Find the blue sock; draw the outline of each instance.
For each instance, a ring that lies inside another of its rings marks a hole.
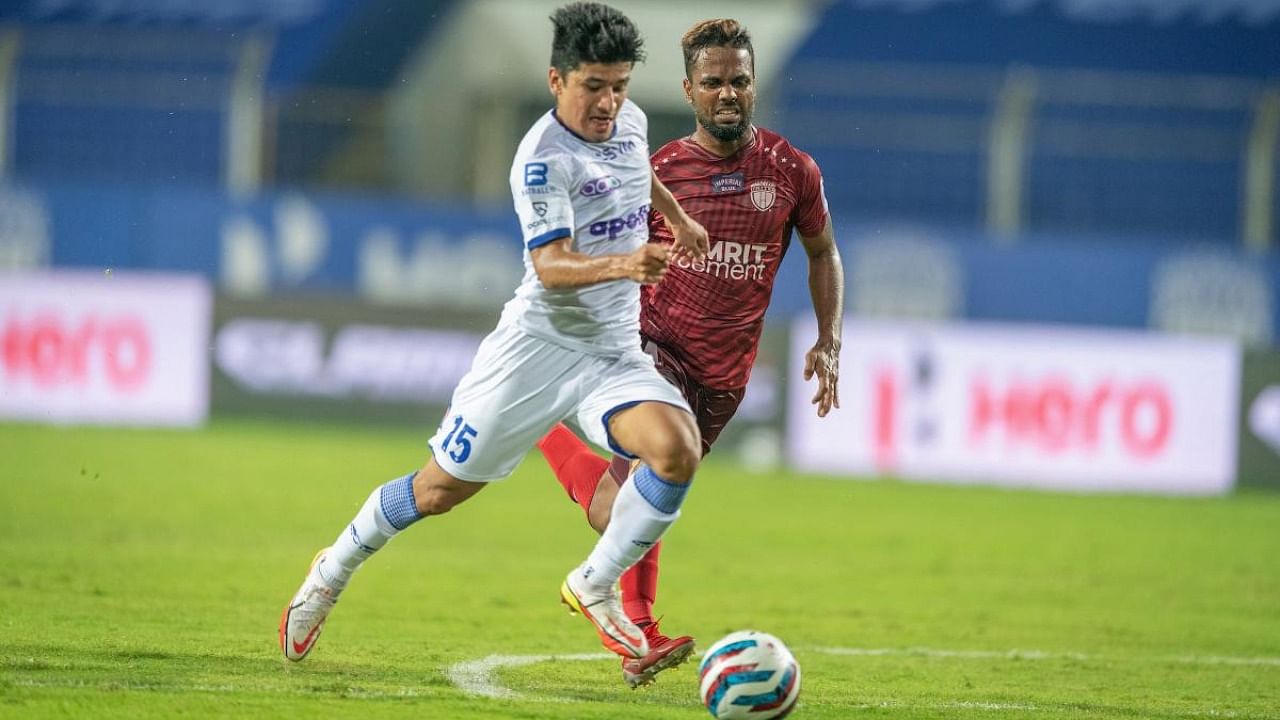
[[[687,493],[691,483],[678,484],[666,480],[660,477],[647,465],[641,465],[633,475],[631,479],[640,495],[656,509],[667,514],[675,513],[681,506]]]
[[[416,501],[413,490],[413,483],[416,473],[412,473],[404,477],[388,482],[381,486],[379,498],[381,512],[388,522],[397,530],[402,530],[423,517],[416,508]]]
[[[664,480],[646,466],[641,466],[620,489],[614,503],[609,525],[584,563],[575,572],[577,581],[581,587],[589,587],[594,592],[601,592],[613,586],[625,570],[635,564],[660,539],[667,529],[679,516],[679,509],[687,493],[690,483],[678,484]]]

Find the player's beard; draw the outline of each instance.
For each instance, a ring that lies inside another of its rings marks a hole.
[[[740,105],[734,107],[739,112],[740,118],[739,122],[733,125],[723,125],[716,122],[714,115],[708,117],[696,112],[696,119],[702,127],[717,140],[721,142],[735,142],[741,139],[749,130],[751,119],[749,111]]]

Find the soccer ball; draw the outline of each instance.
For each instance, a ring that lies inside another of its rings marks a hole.
[[[801,675],[799,665],[788,648],[776,636],[753,630],[743,630],[729,634],[715,643],[705,652],[699,668],[701,700],[711,714],[719,720],[737,720],[751,718],[768,719],[785,717],[794,707],[799,694]]]

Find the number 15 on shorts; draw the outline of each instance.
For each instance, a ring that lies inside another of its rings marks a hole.
[[[465,422],[461,415],[455,417],[453,427],[443,440],[441,444],[441,451],[447,453],[454,462],[460,464],[464,463],[470,455],[472,448],[471,439],[477,436],[477,430]]]

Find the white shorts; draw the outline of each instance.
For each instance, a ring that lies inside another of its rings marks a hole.
[[[568,349],[525,333],[517,328],[500,326],[482,342],[469,372],[459,382],[443,422],[429,442],[437,463],[449,474],[466,481],[488,481],[506,478],[541,437],[562,419],[575,423],[594,444],[633,457],[614,443],[608,432],[608,422],[613,413],[644,401],[663,402],[692,413],[681,393],[656,371],[653,359],[638,347],[620,356],[599,356]]]

